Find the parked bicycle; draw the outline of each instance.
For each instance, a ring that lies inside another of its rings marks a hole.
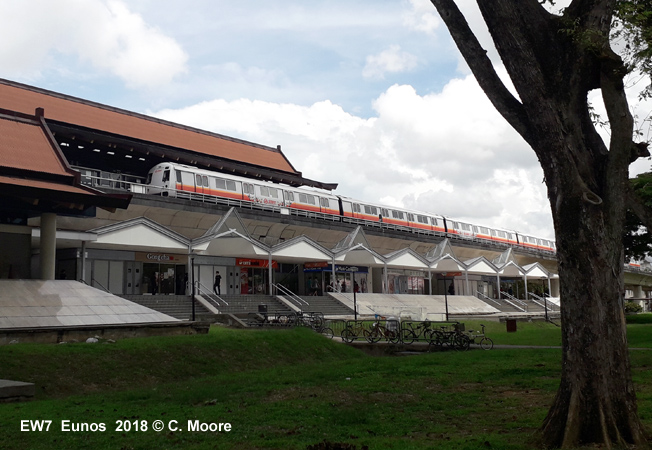
[[[435,338],[434,334],[434,330],[431,326],[431,321],[425,321],[423,322],[418,322],[418,324],[415,328],[414,322],[404,322],[405,326],[401,329],[401,341],[407,345],[411,344],[415,341],[420,341],[424,340],[432,344]]]
[[[435,337],[432,343],[440,348],[451,348],[457,350],[468,350],[470,347],[471,340],[468,335],[464,334],[464,325],[459,323],[454,324],[452,329],[442,326],[439,330],[435,329],[433,333]]]
[[[398,343],[399,339],[398,326],[397,321],[385,321],[386,326],[381,325],[380,321],[377,317],[377,319],[371,326],[370,330],[364,330],[365,337],[369,343],[375,343],[383,339],[387,340],[391,343]],[[388,325],[392,324],[392,326]]]
[[[365,329],[363,322],[357,321],[352,324],[349,322],[344,330],[342,331],[341,336],[342,340],[347,343],[351,343],[361,337],[365,337],[369,334],[369,330]]]
[[[483,350],[488,350],[493,349],[493,340],[485,336],[485,325],[481,324],[482,330],[469,330],[468,335],[471,343],[479,345]]]

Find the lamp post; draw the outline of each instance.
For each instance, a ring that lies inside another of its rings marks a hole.
[[[355,274],[358,270],[358,267],[350,267],[349,270],[352,274],[352,285],[354,304],[354,319],[356,323],[357,321],[357,302],[355,284]]]
[[[447,277],[446,279],[447,272],[443,272],[445,273],[442,273],[444,281],[444,285],[445,305],[445,319],[447,323],[449,319],[448,303],[447,296],[447,294],[448,290],[446,286],[447,282]]]
[[[192,309],[192,320],[194,323],[195,319],[195,304],[194,300],[195,292],[194,271],[194,258],[191,258],[191,273],[192,293],[191,301]]]

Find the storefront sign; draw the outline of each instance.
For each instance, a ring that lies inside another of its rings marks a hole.
[[[332,265],[327,262],[318,262],[314,263],[304,263],[304,272],[332,272]],[[335,265],[335,269],[336,273],[351,272],[364,273],[368,273],[368,267],[357,266],[339,265]]]
[[[269,268],[269,260],[256,259],[236,258],[236,266],[244,267],[259,268]],[[276,260],[272,260],[272,268],[278,268],[278,264]]]
[[[136,261],[152,263],[173,264],[186,264],[188,260],[188,255],[176,255],[172,254],[158,253],[151,252],[149,253],[135,253],[135,259]]]

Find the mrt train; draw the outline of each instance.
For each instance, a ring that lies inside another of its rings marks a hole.
[[[477,225],[433,214],[361,201],[323,191],[274,183],[205,170],[186,165],[171,163],[160,163],[150,170],[146,179],[147,193],[158,195],[183,198],[197,198],[198,193],[203,200],[248,202],[265,208],[293,210],[296,214],[306,214],[325,219],[367,223],[374,225],[419,232],[439,234],[455,237],[500,243],[554,253],[556,249],[553,241],[525,235],[508,230]]]

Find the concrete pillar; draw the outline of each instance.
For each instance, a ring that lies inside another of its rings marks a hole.
[[[559,278],[554,278],[556,279],[551,279],[551,287],[550,292],[552,297],[560,297]]]
[[[500,276],[501,275],[497,274],[497,299],[501,299],[502,295],[501,292],[500,280]]]
[[[388,293],[388,270],[387,265],[385,262],[383,271],[384,273],[384,282],[383,293],[386,294]]]
[[[525,297],[526,302],[528,299],[528,290],[527,275],[524,275],[524,279]]]
[[[468,271],[466,270],[464,271],[465,277],[465,281],[466,291],[465,295],[471,295],[475,296],[475,293],[471,292],[469,286]]]
[[[272,254],[270,251],[268,259],[268,275],[269,281],[268,279],[269,285],[269,295],[274,295],[273,286],[274,285],[273,280],[273,275],[272,258]]]
[[[41,216],[40,251],[40,257],[41,279],[46,280],[55,280],[56,254],[56,213],[43,213]]]
[[[81,244],[81,264],[80,279],[85,281],[86,279],[86,249],[87,241],[82,241]]]
[[[432,295],[432,274],[431,270],[428,270],[429,288],[429,295]]]
[[[645,295],[643,291],[642,286],[638,285],[635,285],[631,288],[633,288],[633,298],[642,299],[640,298],[645,298]]]

